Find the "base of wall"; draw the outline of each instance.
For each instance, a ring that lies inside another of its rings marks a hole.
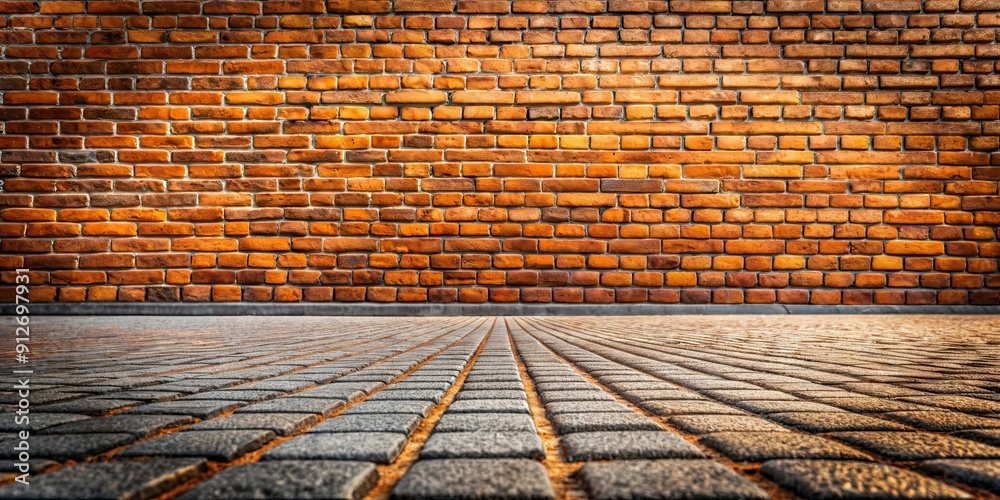
[[[358,304],[332,303],[315,304],[239,303],[45,303],[30,305],[31,315],[122,315],[215,316],[269,315],[306,316],[514,316],[546,315],[559,316],[571,315],[588,316],[774,314],[1000,314],[1000,306],[940,305],[908,306],[880,305],[857,306],[825,305],[739,304],[735,305],[663,304],[607,304],[595,305],[561,304]],[[0,315],[14,314],[14,304],[1,304]]]

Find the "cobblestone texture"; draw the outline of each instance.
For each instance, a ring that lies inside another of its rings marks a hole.
[[[34,318],[31,431],[32,487],[15,484],[13,467],[0,468],[0,498],[395,498],[680,499],[701,498],[922,499],[995,498],[1000,492],[1000,320],[992,316],[762,317],[301,318]],[[10,461],[20,428],[8,417],[0,420],[0,455]]]

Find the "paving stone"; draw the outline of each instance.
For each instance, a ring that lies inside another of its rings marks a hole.
[[[987,400],[968,396],[950,395],[933,395],[931,396],[910,397],[902,398],[902,400],[918,404],[938,407],[967,413],[978,414],[1000,414],[1000,402]]]
[[[188,479],[198,475],[206,469],[206,462],[202,459],[160,459],[140,461],[82,463],[32,477],[28,486],[16,483],[0,488],[0,498],[23,499],[64,499],[70,497],[77,499],[124,499],[153,498],[172,489]]]
[[[346,405],[346,401],[341,400],[310,398],[302,398],[290,396],[259,403],[255,403],[241,408],[236,413],[305,413],[326,416],[328,416]]]
[[[70,422],[90,419],[91,417],[85,415],[71,414],[53,414],[43,413],[30,415],[27,423],[19,423],[13,418],[0,418],[0,432],[19,432],[22,430],[27,430],[31,432],[40,431],[58,425]],[[8,407],[3,409],[9,411]]]
[[[902,411],[919,411],[934,410],[935,408],[924,405],[920,405],[906,402],[868,397],[849,397],[845,398],[827,398],[817,399],[818,402],[841,408],[847,410],[862,413],[878,413]]]
[[[779,401],[795,401],[800,400],[794,396],[779,391],[758,389],[759,390],[707,390],[703,392],[707,395],[727,403],[734,404],[754,400]]]
[[[545,452],[544,447],[538,435],[534,432],[497,432],[483,431],[481,432],[434,432],[420,450],[420,459],[453,458],[526,458],[539,459],[544,458]]]
[[[856,446],[871,450],[887,458],[894,460],[922,460],[940,458],[1000,458],[1000,448],[987,445],[964,439],[948,436],[924,433],[890,432],[843,432],[831,434],[835,438]]]
[[[739,500],[762,500],[770,498],[767,493],[722,465],[708,460],[629,460],[609,462],[589,462],[581,468],[579,475],[590,498],[594,500],[622,500],[645,499],[651,500],[698,499]]]
[[[907,470],[882,464],[863,462],[819,460],[773,460],[763,464],[761,471],[776,483],[794,491],[804,498],[819,500],[840,500],[967,499],[973,497],[958,489]]]
[[[305,434],[291,439],[265,452],[262,458],[268,460],[356,460],[386,464],[390,463],[400,454],[407,440],[406,436],[398,433],[369,432],[345,433],[318,433]]]
[[[511,390],[523,391],[524,387],[522,381],[510,382],[494,382],[490,381],[474,382],[470,382],[466,381],[461,388],[464,390]]]
[[[975,486],[1000,494],[1000,460],[964,460],[946,459],[944,460],[934,460],[923,462],[920,466],[921,470],[932,475],[939,476],[949,481],[955,481]]]
[[[791,432],[720,432],[703,436],[698,440],[703,444],[719,451],[733,460],[744,462],[761,462],[768,460],[783,458],[847,459],[864,460],[868,458],[858,451],[831,440],[815,436]]]
[[[286,436],[295,434],[317,422],[320,418],[315,414],[297,413],[237,413],[200,422],[190,427],[189,430],[245,430],[249,429],[268,430],[280,436]]]
[[[97,417],[79,420],[47,428],[40,432],[44,434],[77,434],[100,433],[128,433],[140,438],[155,434],[167,429],[189,424],[194,421],[191,417],[170,415],[130,415],[118,414],[106,417]]]
[[[433,432],[457,432],[490,431],[502,432],[513,431],[520,431],[535,432],[536,428],[530,415],[516,414],[455,413],[451,412],[445,412],[435,426]]]
[[[188,395],[180,399],[185,400],[227,400],[240,401],[248,403],[263,401],[277,397],[284,393],[280,391],[250,390],[218,390]]]
[[[392,491],[391,498],[398,500],[413,500],[433,498],[459,500],[493,499],[554,500],[555,494],[546,472],[541,464],[532,460],[516,459],[438,459],[434,460],[418,460],[407,472]]]
[[[645,459],[668,458],[699,458],[704,456],[700,450],[677,435],[664,431],[603,431],[601,432],[584,432],[571,434],[561,439],[561,444],[568,461],[579,461],[609,459]]]
[[[840,411],[845,411],[836,407],[824,404],[799,400],[801,401],[745,401],[734,404],[737,407],[753,413],[764,414],[768,414],[786,412],[817,412],[832,413]]]
[[[133,400],[88,398],[38,406],[34,411],[40,413],[60,413],[79,414],[96,416],[105,414],[115,410],[141,404],[141,401]]]
[[[426,417],[434,407],[434,403],[427,401],[408,401],[395,400],[393,401],[364,401],[348,408],[343,411],[340,415],[361,414],[395,413],[406,414],[415,414]]]
[[[739,431],[782,432],[788,432],[786,428],[758,417],[752,416],[726,415],[689,415],[687,416],[677,416],[669,418],[668,422],[684,432],[695,434],[704,434],[716,432]]]
[[[283,460],[249,463],[229,468],[210,478],[179,498],[186,500],[298,499],[325,499],[354,500],[361,499],[376,483],[378,476],[375,465],[367,462],[337,461],[305,461]]]
[[[580,401],[616,401],[614,397],[598,389],[590,390],[549,391],[540,393],[540,398],[543,404],[547,404],[555,402]]]
[[[611,431],[663,430],[660,426],[650,419],[640,414],[632,412],[612,412],[610,413],[565,413],[552,416],[551,422],[558,434],[563,435],[578,432]]]
[[[775,413],[767,416],[771,420],[809,432],[819,433],[824,432],[849,431],[895,431],[912,430],[907,426],[894,422],[860,414],[845,412],[824,413],[820,412],[791,412],[787,413]]]
[[[233,411],[245,403],[237,401],[195,400],[173,400],[175,401],[160,402],[147,404],[125,410],[120,414],[162,414],[185,415],[203,419],[212,418],[226,412]]]
[[[414,431],[419,424],[421,419],[420,415],[400,413],[398,414],[344,414],[331,418],[312,428],[308,432],[388,432],[408,435]]]
[[[526,399],[526,393],[522,390],[468,390],[464,388],[457,393],[455,399],[456,401],[465,400],[492,400],[515,399]]]
[[[516,399],[479,399],[477,400],[469,400],[455,401],[447,407],[447,411],[458,413],[516,413],[531,414],[526,400]]]
[[[689,400],[681,401],[651,401],[637,402],[636,405],[645,410],[658,416],[679,415],[708,414],[736,415],[745,414],[745,412],[733,407],[720,403],[709,401],[693,401]]]
[[[974,430],[970,431],[955,432],[955,436],[988,444],[996,447],[1000,447],[1000,430]]]
[[[31,456],[37,458],[59,460],[78,460],[100,454],[135,441],[137,437],[126,433],[94,433],[92,434],[76,434],[72,435],[62,434],[38,435],[30,436],[29,441]],[[14,448],[21,440],[16,438],[0,441],[0,458],[12,458],[17,457],[18,453]]]
[[[586,413],[599,412],[603,413],[616,412],[633,412],[633,410],[626,405],[615,401],[567,401],[565,402],[554,402],[545,405],[546,413],[551,417],[555,415],[567,413]]]
[[[948,432],[964,430],[989,428],[1000,429],[1000,419],[975,416],[949,411],[921,411],[917,412],[897,412],[883,413],[882,417],[894,420],[922,429],[935,432]]]
[[[203,457],[211,460],[230,461],[259,448],[276,436],[270,431],[260,430],[190,431],[184,431],[160,436],[133,445],[119,453],[118,457]]]

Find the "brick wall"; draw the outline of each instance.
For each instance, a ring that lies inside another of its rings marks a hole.
[[[30,268],[34,301],[259,301],[924,304],[1000,304],[1000,196],[1000,2],[996,0],[836,0],[700,1],[566,0],[45,1],[0,1],[2,128],[0,135],[0,269]]]

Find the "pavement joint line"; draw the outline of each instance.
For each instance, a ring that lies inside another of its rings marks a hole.
[[[469,331],[452,342],[426,358],[410,369],[396,377],[389,383],[377,388],[363,398],[353,402],[349,402],[326,417],[321,415],[313,424],[302,428],[298,433],[287,436],[277,436],[263,446],[232,461],[223,463],[219,462],[209,462],[209,470],[199,476],[179,485],[174,489],[165,493],[158,498],[165,500],[175,498],[192,489],[222,471],[231,467],[259,461],[263,454],[281,444],[295,438],[303,435],[309,430],[319,425],[328,419],[336,417],[348,409],[362,402],[369,400],[374,395],[404,379],[418,369],[434,359],[444,351],[465,339],[483,324],[484,320],[477,321],[462,322],[454,328],[408,349],[389,356],[358,370],[353,373],[372,367],[433,342],[456,331],[462,330],[467,327],[472,327]],[[307,388],[297,392],[303,392],[312,388]],[[429,335],[435,333],[431,331],[424,334]]]
[[[722,462],[741,473],[767,491],[772,494],[772,500],[777,500],[784,497],[775,496],[776,491],[793,495],[793,493],[786,490],[763,476],[759,470],[761,463],[757,463],[749,467],[740,464],[709,448],[711,459]],[[898,467],[913,472],[920,473],[917,467],[921,460],[893,460],[882,457],[875,452],[855,447],[848,443],[833,439],[828,435],[831,433],[818,433],[814,435],[852,448],[868,457],[871,462]],[[583,339],[573,333],[568,333],[562,329],[546,324],[547,328],[563,332],[566,336],[576,339],[580,343],[576,343],[551,335],[580,349],[594,354],[594,351],[579,344],[582,343],[593,343],[610,349],[614,349],[632,355],[658,361],[654,358],[632,353],[616,348],[609,339],[607,344],[590,339],[595,338],[600,338],[600,333],[591,331],[591,338]],[[984,488],[962,484],[964,488],[975,494],[977,500],[989,500],[1000,499],[1000,495],[993,494]],[[637,410],[652,418],[662,425],[670,428],[696,445],[699,444],[683,432],[677,429],[653,415],[639,408]],[[633,366],[610,360],[634,370],[659,379],[664,380],[658,376]],[[760,415],[770,422],[790,428],[794,432],[803,433],[802,431],[772,420],[766,415]],[[951,435],[946,431],[939,432],[918,430],[922,433],[940,435]],[[715,398],[709,394],[699,394],[709,397],[721,403],[731,406],[724,401]],[[671,381],[665,380],[671,384],[679,385]],[[601,386],[604,390],[608,391],[611,389]],[[588,374],[582,374],[586,377],[591,378]],[[600,385],[595,379],[591,381]],[[617,393],[611,393],[617,398]],[[577,366],[571,364],[575,370]],[[630,405],[628,401],[621,401]],[[545,321],[532,318],[537,321]],[[537,339],[541,343],[545,344],[541,340]],[[696,371],[695,369],[687,368]]]
[[[462,387],[468,375],[488,341],[496,325],[498,318],[484,318],[488,321],[492,319],[488,330],[483,336],[477,348],[446,393],[410,435],[403,449],[391,464],[377,464],[378,478],[377,483],[364,495],[364,500],[388,500],[393,489],[419,458],[419,452],[429,438],[434,428],[449,405],[454,401],[455,397]]]
[[[520,353],[514,341],[511,323],[521,329],[520,325],[507,318],[502,318],[507,326],[508,341],[528,400],[528,406],[538,434],[541,439],[545,449],[545,458],[542,463],[545,468],[555,492],[557,498],[587,498],[581,483],[574,476],[584,464],[580,463],[575,464],[565,461],[562,456],[561,449],[556,432],[546,415],[533,381],[527,371]]]
[[[744,477],[771,495],[771,500],[789,500],[795,498],[793,493],[785,489],[764,477],[759,471],[759,464],[750,467],[732,460],[720,453],[699,443],[696,437],[677,428],[656,415],[639,407],[621,396],[618,392],[606,386],[580,367],[554,350],[528,328],[519,324],[522,319],[528,326],[532,323],[526,318],[515,318],[523,331],[546,349],[549,353],[583,377],[589,382],[611,396],[617,401],[627,406],[632,410],[651,419],[667,431],[676,434],[700,449],[710,459],[723,464],[738,474]],[[598,356],[605,357],[592,351],[587,351]],[[542,329],[536,326],[536,332]],[[613,362],[621,365],[616,361],[608,359]],[[640,371],[631,367],[627,367],[635,370]]]

